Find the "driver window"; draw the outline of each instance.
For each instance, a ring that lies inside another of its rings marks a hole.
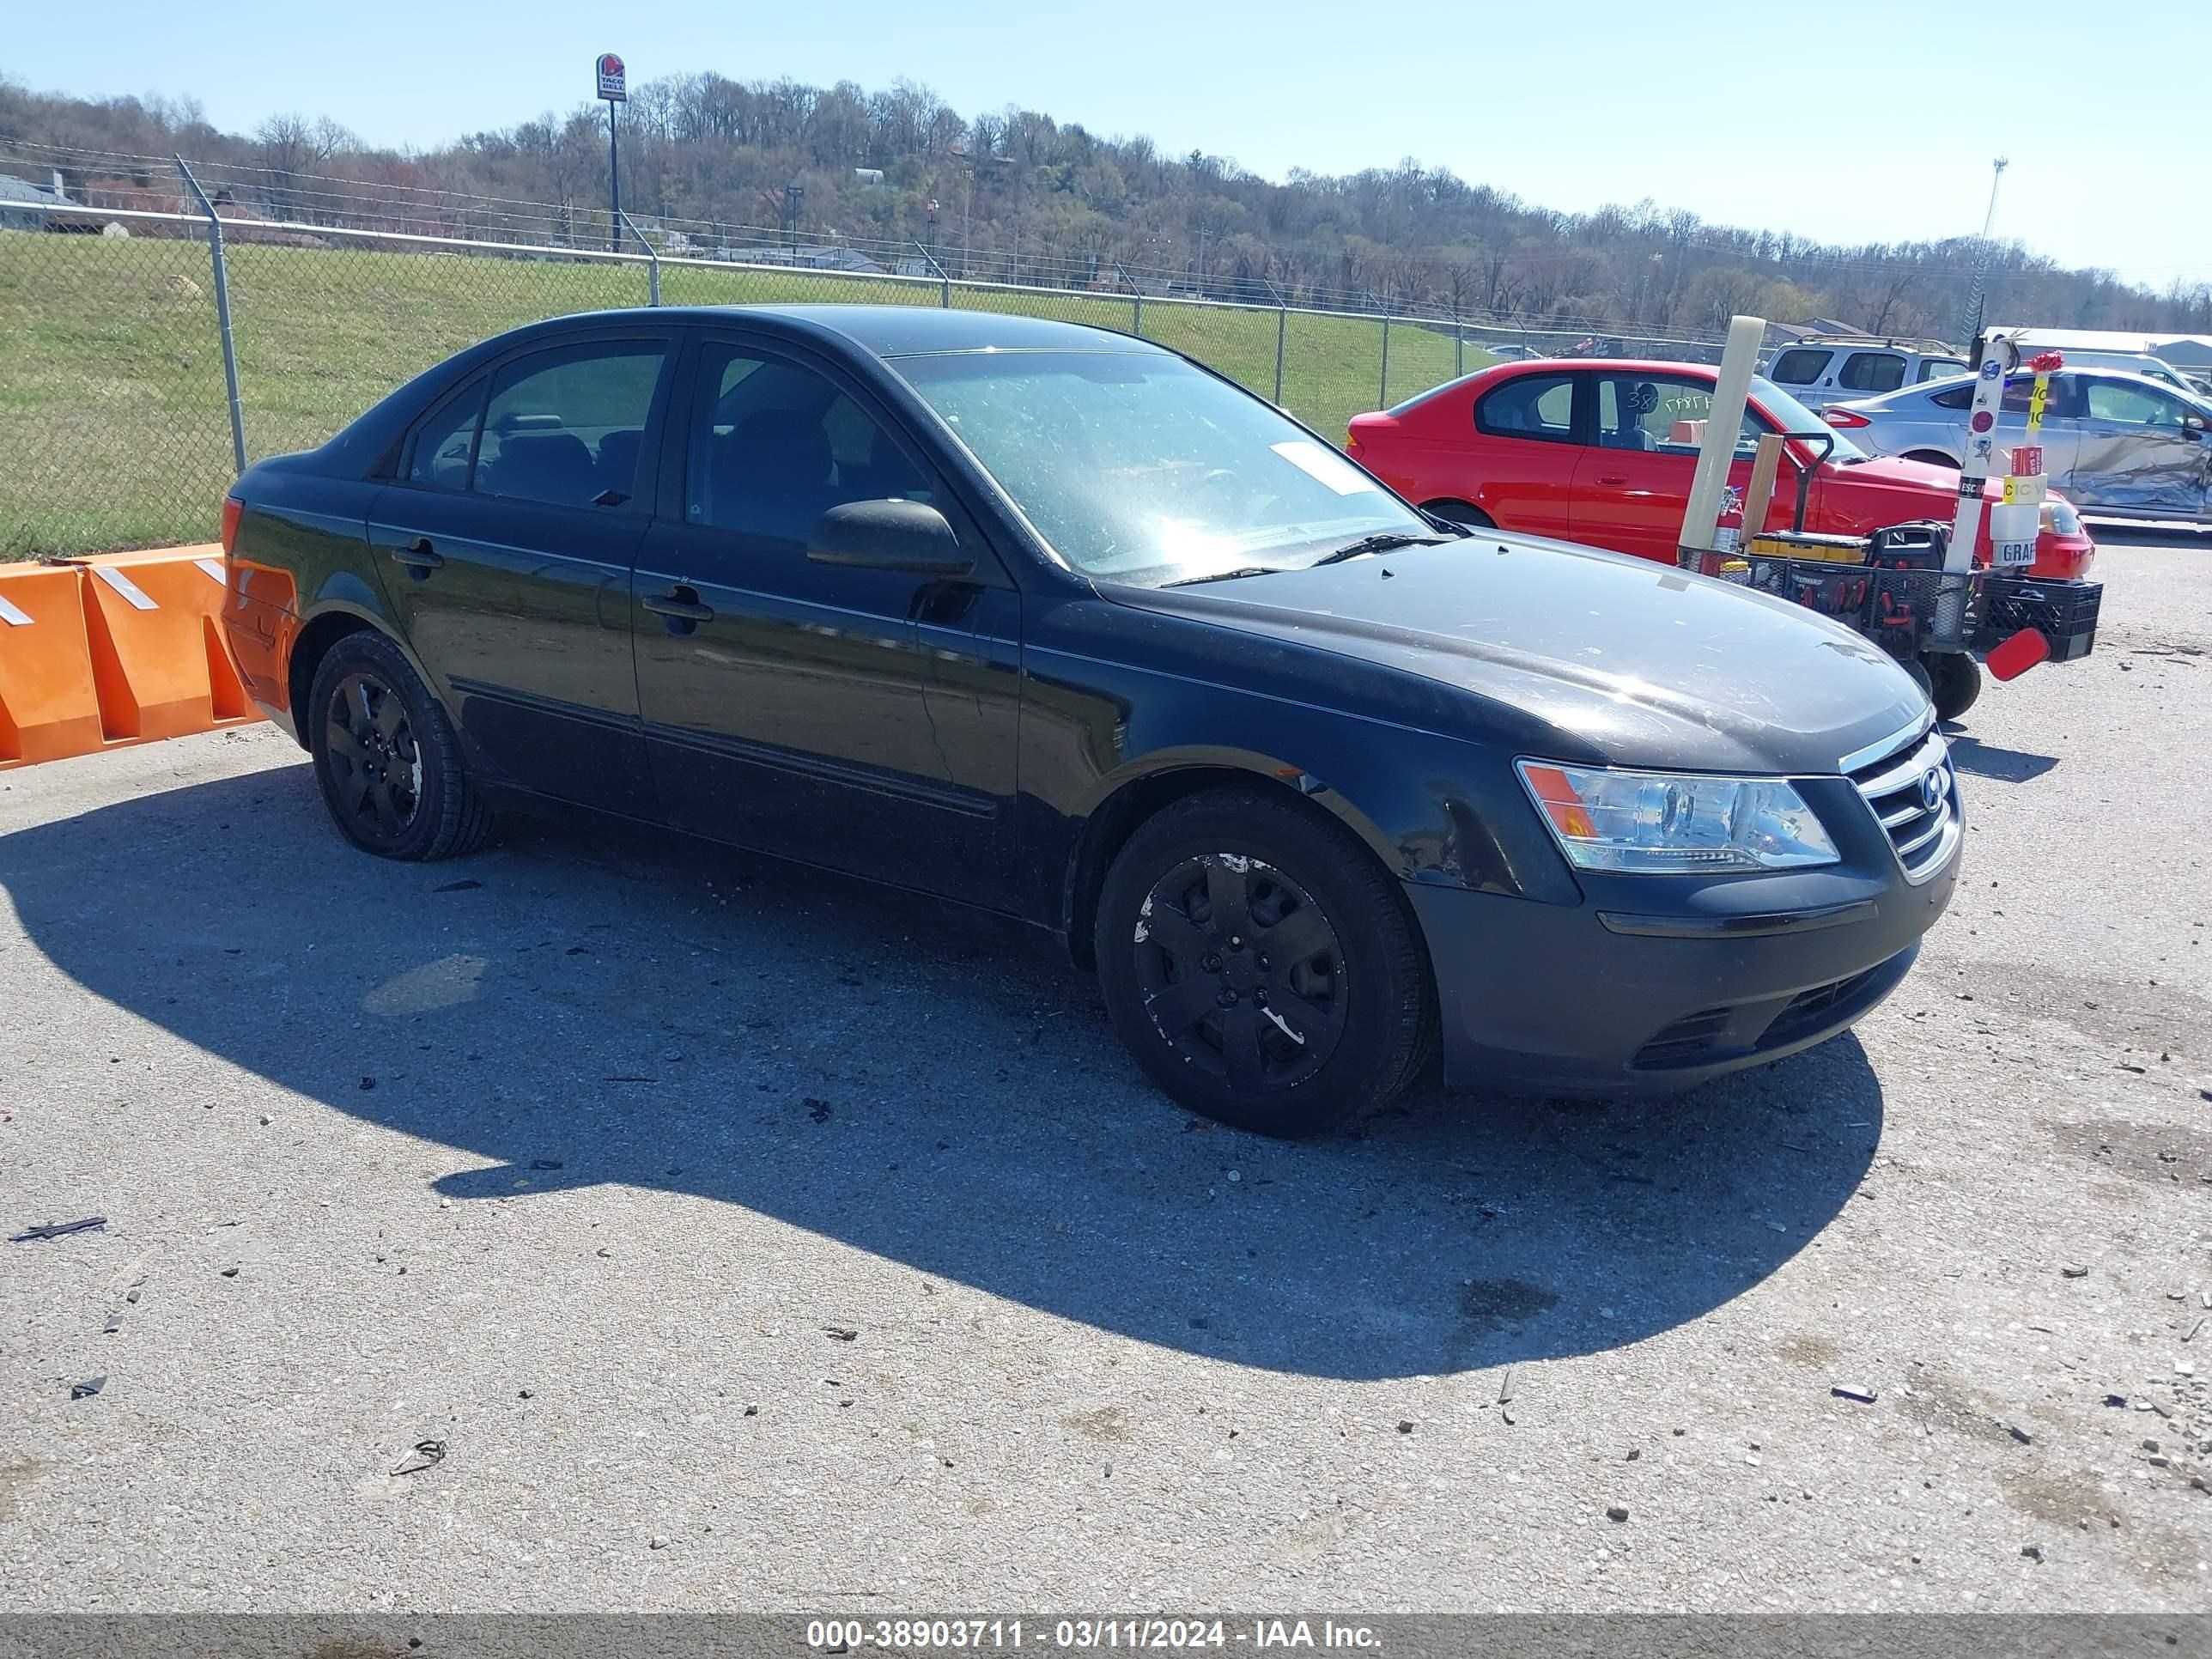
[[[2182,425],[2183,407],[2173,399],[2145,387],[2113,380],[2091,380],[2086,386],[2087,410],[2091,418],[2134,425],[2179,428]]]
[[[690,523],[805,545],[822,513],[841,504],[896,497],[929,504],[935,495],[928,479],[870,416],[823,375],[744,346],[710,343],[702,349],[694,397],[685,494],[685,517]]]
[[[1605,374],[1598,379],[1598,441],[1601,447],[1694,457],[1701,445],[1713,398],[1711,386],[1663,375]],[[1743,456],[1753,453],[1764,427],[1749,404],[1746,404],[1735,450]]]

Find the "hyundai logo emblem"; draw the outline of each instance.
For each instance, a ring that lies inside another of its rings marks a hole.
[[[1923,806],[1931,813],[1938,809],[1944,800],[1947,792],[1947,782],[1943,771],[1937,768],[1931,768],[1925,772],[1920,781],[1919,790]]]

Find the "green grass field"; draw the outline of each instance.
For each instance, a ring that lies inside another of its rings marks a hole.
[[[202,540],[216,534],[219,501],[232,476],[230,435],[208,249],[202,243],[0,232],[0,338],[8,342],[0,412],[0,560]],[[579,310],[647,304],[648,283],[643,267],[244,244],[228,249],[231,309],[249,458],[316,445],[386,392],[466,344],[525,322]],[[1453,374],[1453,342],[1434,330],[1394,325],[1385,399],[1379,322],[1292,313],[1286,325],[1283,400],[1292,412],[1337,441],[1352,414],[1401,399]],[[1200,358],[1266,397],[1274,392],[1277,314],[1146,300],[1143,334]],[[935,306],[939,289],[802,272],[749,272],[672,265],[663,268],[663,301],[669,305],[896,301]],[[1136,319],[1130,300],[954,289],[954,304],[1129,329]],[[1492,360],[1469,346],[1468,370]]]

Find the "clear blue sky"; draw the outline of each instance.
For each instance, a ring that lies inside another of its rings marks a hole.
[[[545,0],[525,6],[408,0],[335,7],[306,0],[61,3],[20,8],[0,71],[37,88],[94,95],[154,91],[198,97],[217,126],[246,131],[276,112],[329,114],[378,145],[431,147],[463,131],[509,125],[589,95],[593,55],[620,52],[635,80],[689,70],[881,87],[902,76],[927,83],[967,115],[1017,102],[1106,135],[1149,134],[1170,154],[1202,148],[1273,178],[1296,166],[1336,173],[1415,157],[1548,206],[1574,210],[1647,198],[1706,218],[1834,240],[1918,240],[1978,230],[1994,155],[2009,156],[1996,230],[2068,264],[2106,267],[2152,285],[2212,280],[2212,7],[2202,0],[2081,6],[2056,0],[1759,7],[1738,0],[1607,0],[1538,5],[1282,0],[1268,6],[1069,6],[1061,0],[817,0],[796,5],[677,0],[636,6]],[[1993,99],[1961,90],[1995,81]]]

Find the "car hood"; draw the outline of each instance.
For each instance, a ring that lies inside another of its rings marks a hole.
[[[1483,731],[1562,759],[1589,758],[1625,767],[1833,775],[1843,757],[1887,739],[1927,714],[1924,696],[1894,659],[1855,633],[1790,604],[1644,560],[1539,539],[1488,532],[1464,540],[1320,567],[1174,589],[1104,589],[1114,600],[1357,659],[1455,688],[1486,704],[1473,722]]]

